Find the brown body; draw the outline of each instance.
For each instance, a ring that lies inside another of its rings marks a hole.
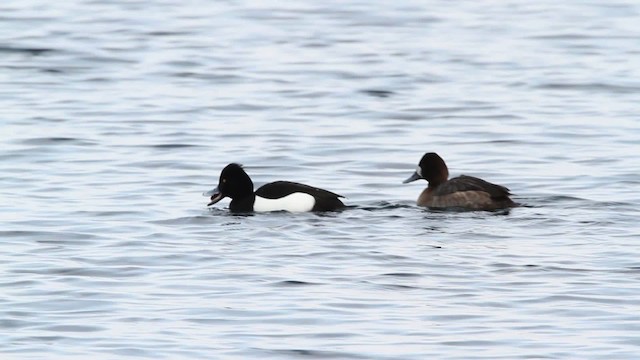
[[[444,195],[434,195],[434,189],[428,187],[422,191],[417,201],[417,205],[432,208],[462,208],[472,210],[493,210],[511,207],[515,206],[515,203],[507,197],[500,199],[492,198],[490,194],[484,191],[460,191]]]
[[[428,186],[420,195],[417,201],[417,205],[433,208],[452,208],[472,210],[493,210],[518,206],[510,198],[509,189],[503,186],[497,185],[475,177],[463,175],[452,179],[448,179],[448,170],[444,160],[434,153],[427,153],[422,158],[416,171],[405,183],[420,179],[424,179],[429,182]]]

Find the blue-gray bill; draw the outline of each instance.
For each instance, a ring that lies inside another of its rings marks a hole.
[[[416,172],[414,172],[410,177],[403,181],[403,184],[409,183],[423,178]]]
[[[210,198],[211,201],[206,206],[210,206],[218,202],[224,198],[225,197],[219,190],[217,186],[213,189],[203,193],[203,196],[211,197]]]

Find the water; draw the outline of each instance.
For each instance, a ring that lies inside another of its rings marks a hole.
[[[0,201],[0,352],[2,359],[85,358],[365,359],[636,358],[640,350],[640,260],[638,126],[640,7],[635,1],[587,2],[358,2],[65,1],[11,0],[0,3]],[[281,179],[304,182],[343,194],[351,208],[340,213],[230,215],[224,201],[208,211],[201,193],[216,184],[219,171],[229,162],[242,162],[257,185]],[[524,206],[507,212],[433,212],[413,206],[426,182],[402,185],[425,151],[436,151],[447,161],[452,175],[471,174],[509,187]]]

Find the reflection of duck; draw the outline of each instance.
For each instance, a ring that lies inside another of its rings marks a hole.
[[[457,208],[473,210],[491,210],[518,206],[508,197],[511,195],[508,188],[485,181],[475,177],[463,175],[448,180],[448,169],[443,159],[435,153],[427,153],[422,157],[414,174],[402,183],[408,183],[420,179],[428,180],[428,186],[420,195],[417,201],[417,205],[433,208]]]
[[[222,171],[220,175],[218,186],[203,195],[211,197],[211,201],[207,206],[213,205],[225,197],[232,198],[229,209],[236,212],[262,211],[288,211],[293,212],[316,211],[329,211],[339,209],[344,207],[339,195],[329,191],[294,182],[279,181],[266,184],[259,188],[254,194],[252,181],[241,165],[233,163],[226,166]]]

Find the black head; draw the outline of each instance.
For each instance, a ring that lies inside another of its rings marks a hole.
[[[413,175],[404,181],[403,183],[408,183],[420,179],[425,179],[432,185],[436,185],[445,182],[449,177],[448,169],[443,159],[435,153],[431,152],[425,154],[420,161],[416,170]]]
[[[211,196],[211,201],[208,206],[217,203],[225,197],[228,197],[232,199],[239,199],[253,194],[253,184],[250,178],[239,163],[231,163],[224,168],[221,173],[219,179],[218,186],[214,189],[206,193],[207,196]]]

